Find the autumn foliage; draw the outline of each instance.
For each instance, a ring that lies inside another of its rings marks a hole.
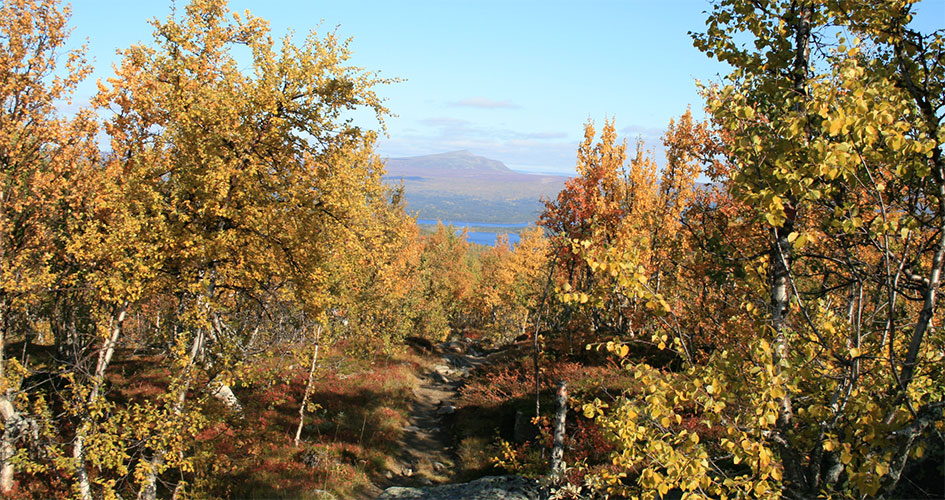
[[[938,299],[945,248],[941,113],[941,68],[942,36],[909,30],[910,6],[891,3],[867,7],[815,3],[722,1],[710,12],[705,33],[693,35],[697,47],[733,66],[734,71],[719,84],[703,87],[710,123],[695,125],[685,116],[667,129],[667,162],[658,188],[647,182],[645,163],[635,159],[623,167],[626,188],[612,188],[610,177],[584,170],[584,180],[570,184],[546,213],[547,225],[565,236],[566,267],[560,269],[558,296],[565,310],[579,311],[602,335],[587,348],[610,351],[635,378],[620,397],[585,401],[581,411],[608,429],[618,449],[611,457],[617,468],[585,477],[584,487],[615,494],[654,499],[675,490],[685,498],[754,497],[774,498],[935,496],[942,471],[926,458],[930,448],[939,450],[943,420],[942,338]],[[566,201],[625,191],[602,207],[603,220],[583,226],[567,223],[567,213],[590,205]],[[813,45],[839,26],[836,45],[820,52]],[[715,183],[699,191],[689,184],[701,168]],[[607,150],[614,141],[606,128],[597,151]],[[581,152],[578,164],[596,164],[597,159]],[[629,217],[641,196],[646,212]],[[742,45],[744,36],[754,37],[754,50]],[[902,481],[909,473],[926,479]]]
[[[229,11],[224,0],[195,0],[154,25],[153,41],[123,49],[121,62],[87,108],[66,117],[58,109],[90,71],[81,48],[67,52],[68,9],[53,0],[9,0],[0,9],[0,494],[82,498],[224,497],[254,492],[225,482],[244,475],[298,489],[321,483],[369,482],[402,429],[415,360],[392,363],[406,338],[436,343],[460,335],[521,350],[516,360],[484,369],[462,394],[467,408],[535,407],[558,377],[572,380],[578,399],[571,416],[573,462],[567,491],[651,499],[678,492],[685,498],[866,498],[938,495],[945,421],[945,348],[940,301],[945,252],[945,183],[942,34],[911,30],[911,2],[716,1],[694,45],[733,68],[721,81],[702,85],[706,120],[688,111],[669,123],[663,139],[665,159],[619,138],[615,120],[585,124],[574,176],[517,243],[477,249],[451,226],[423,234],[405,210],[403,190],[386,185],[374,144],[389,112],[377,91],[392,80],[350,65],[347,43],[334,32],[274,40],[265,20]],[[539,414],[536,438],[515,444],[500,439],[502,467],[536,472],[547,427]],[[364,362],[357,374],[340,378],[338,365]],[[369,127],[350,118],[359,109],[377,117]],[[268,483],[254,491],[283,494]]]

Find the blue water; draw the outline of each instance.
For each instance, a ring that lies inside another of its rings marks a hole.
[[[507,234],[509,243],[514,245],[520,242],[521,238],[518,234],[514,233],[479,232],[467,232],[467,240],[471,243],[482,245],[493,246],[495,245],[499,234]],[[458,235],[461,231],[457,231]]]
[[[523,228],[528,227],[532,223],[513,223],[509,224],[501,223],[462,222],[458,221],[448,221],[446,220],[440,221],[433,219],[417,219],[417,223],[423,225],[435,225],[439,222],[441,222],[445,225],[452,225],[455,227],[467,227],[471,226],[497,228]]]
[[[494,232],[468,231],[466,238],[468,242],[481,245],[492,246],[496,245],[498,234],[507,234],[509,243],[513,246],[521,241],[521,237],[517,233]],[[445,225],[451,225],[455,227],[462,228],[473,226],[475,227],[502,228],[524,228],[529,226],[529,223],[502,224],[498,223],[490,223],[447,221],[440,221],[429,219],[417,219],[417,224],[430,225],[436,225],[439,221]],[[456,234],[460,234],[462,229],[456,231]]]

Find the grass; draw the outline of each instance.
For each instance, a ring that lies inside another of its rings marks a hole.
[[[271,366],[258,368],[283,376],[240,388],[237,393],[245,405],[244,420],[238,424],[247,435],[234,450],[230,438],[219,439],[220,456],[232,457],[228,472],[216,486],[219,496],[243,498],[317,498],[317,490],[325,490],[344,498],[358,496],[384,475],[390,460],[398,451],[396,444],[406,423],[420,359],[407,353],[365,364],[361,361],[348,362],[341,345],[324,357],[322,366],[329,367],[318,372],[310,399],[313,411],[307,414],[300,445],[296,447],[293,441],[307,374],[303,366],[279,366],[283,361],[273,360]],[[359,365],[363,370],[350,372],[351,365]]]
[[[632,377],[614,363],[599,357],[591,362],[582,358],[588,355],[581,350],[572,356],[564,354],[569,351],[564,344],[552,346],[542,353],[539,398],[541,417],[535,422],[534,368],[530,342],[515,343],[491,364],[484,367],[472,377],[461,391],[456,416],[456,445],[461,467],[460,478],[466,480],[488,474],[514,473],[535,476],[547,474],[549,469],[555,389],[558,380],[567,380],[570,395],[566,434],[567,440],[566,462],[570,464],[583,463],[588,466],[584,471],[574,471],[574,479],[609,463],[609,455],[613,448],[595,421],[583,417],[579,410],[581,401],[620,393]]]
[[[175,467],[162,474],[159,497],[171,497],[170,487],[185,479],[187,498],[327,499],[326,491],[340,498],[365,497],[383,477],[399,450],[397,443],[405,427],[423,359],[404,350],[388,356],[351,357],[351,347],[343,343],[322,351],[299,446],[295,445],[294,438],[308,374],[308,364],[288,356],[273,355],[253,362],[233,389],[244,408],[238,416],[215,400],[198,398],[193,392],[188,396],[187,407],[201,414],[195,437],[185,454],[194,458],[192,471],[185,473]],[[152,407],[166,394],[172,378],[165,359],[158,355],[140,355],[127,348],[117,352],[108,374],[108,399],[116,405],[107,419],[126,418],[143,405]],[[19,487],[13,498],[53,498],[68,495],[74,479],[70,473],[18,472]],[[145,452],[143,434],[124,437],[126,446],[134,446],[126,474],[118,477],[113,469],[103,473],[92,469],[91,480],[115,478],[121,495],[134,496],[137,489],[130,475]],[[45,367],[50,354],[37,347],[32,354],[31,367]],[[68,437],[73,431],[72,425],[59,431],[67,437],[61,452],[68,453]],[[53,411],[63,411],[58,402]],[[282,346],[283,353],[294,346]],[[194,382],[196,388],[206,380]]]
[[[397,444],[407,423],[418,376],[430,360],[402,350],[391,355],[352,356],[357,347],[342,343],[322,351],[299,446],[293,442],[308,373],[308,363],[289,355],[272,354],[251,364],[234,390],[245,410],[238,416],[214,400],[187,399],[206,416],[187,455],[194,457],[194,470],[185,474],[174,468],[163,475],[164,484],[171,486],[186,478],[186,490],[198,498],[318,499],[326,491],[341,498],[366,498],[377,484],[388,484],[386,474],[401,452]],[[561,353],[565,349],[551,349],[543,356],[540,398],[543,418],[535,428],[529,421],[534,412],[531,345],[524,341],[493,357],[494,362],[474,372],[457,398],[457,412],[445,420],[454,432],[457,459],[450,475],[453,481],[466,481],[486,475],[509,472],[539,474],[546,470],[551,431],[549,423],[553,405],[553,387],[558,379],[568,379],[574,395],[590,395],[626,383],[615,366],[602,363],[588,365]],[[165,395],[172,378],[161,356],[119,351],[109,373],[109,399],[122,409]],[[596,463],[608,446],[592,423],[573,411],[568,414],[568,433],[572,441],[568,463],[583,459]],[[41,496],[58,496],[54,492],[67,492],[72,481],[68,476],[37,490],[22,489]],[[118,486],[123,495],[135,495],[134,483],[126,476]],[[516,466],[496,464],[504,450],[512,452]],[[291,352],[294,346],[277,346],[271,352]],[[170,497],[165,485],[159,494]],[[37,475],[32,482],[47,482]],[[131,458],[131,471],[138,459]]]

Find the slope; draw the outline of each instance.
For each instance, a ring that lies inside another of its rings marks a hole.
[[[420,218],[495,223],[527,223],[535,220],[542,207],[540,200],[544,197],[553,197],[560,191],[567,177],[561,176],[525,174],[511,170],[501,162],[472,154],[466,150],[447,153],[405,158],[392,158],[387,160],[387,180],[391,183],[404,182],[408,211],[419,213]]]

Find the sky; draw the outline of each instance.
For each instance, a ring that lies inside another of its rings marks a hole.
[[[703,113],[695,81],[716,82],[728,69],[695,49],[687,32],[703,31],[709,0],[584,0],[580,1],[482,0],[377,0],[230,0],[230,9],[268,19],[275,39],[292,29],[300,39],[313,29],[351,38],[352,64],[404,81],[375,89],[396,116],[387,120],[387,136],[379,139],[378,150],[382,157],[403,157],[463,150],[504,162],[509,168],[526,172],[573,175],[577,147],[583,137],[584,123],[592,119],[599,129],[607,119],[614,120],[619,134],[632,142],[639,138],[659,155],[659,138],[669,121],[690,107],[697,118]],[[117,59],[116,50],[153,39],[148,19],[168,17],[171,0],[74,0],[72,6],[73,43],[86,41],[95,73],[78,91],[75,102],[87,100],[95,90],[95,80],[108,78]],[[945,0],[925,0],[919,8],[924,23],[937,28],[945,27]]]

